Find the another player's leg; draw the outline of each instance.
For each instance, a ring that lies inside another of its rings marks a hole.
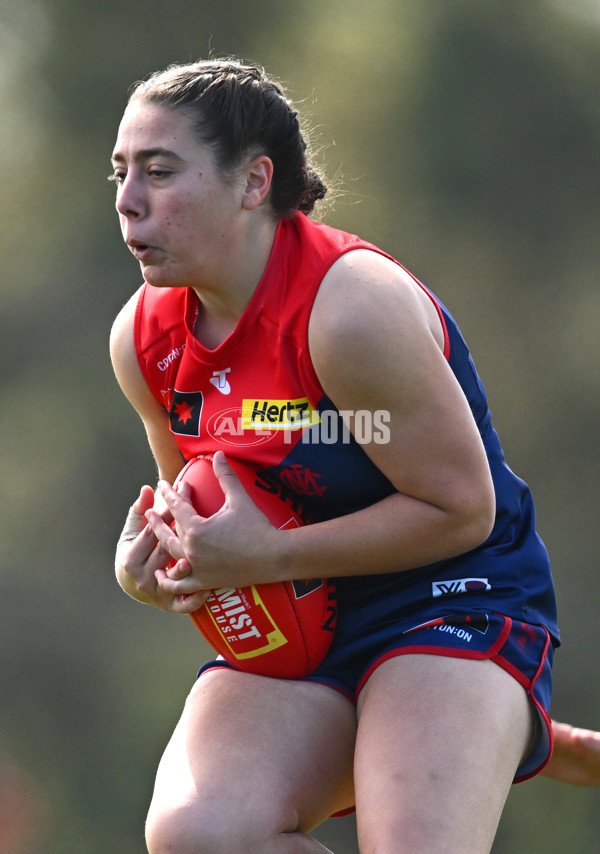
[[[364,854],[440,854],[448,852],[489,853],[505,801],[517,768],[531,743],[534,712],[525,691],[512,677],[491,662],[418,654],[405,654],[383,663],[371,676],[360,696],[355,776],[360,851]]]
[[[353,801],[352,768],[357,716],[353,704],[337,692],[320,684],[271,679],[227,670],[215,670],[202,675],[191,692],[180,721],[160,763],[147,823],[147,843],[150,854],[264,854],[324,854],[326,849],[306,833],[334,812],[348,807]]]

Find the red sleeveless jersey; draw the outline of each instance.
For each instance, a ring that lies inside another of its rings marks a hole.
[[[308,323],[321,281],[334,262],[348,251],[364,248],[386,254],[355,236],[314,222],[300,213],[279,223],[268,267],[233,333],[212,351],[203,346],[192,334],[199,302],[193,289],[142,287],[135,320],[135,344],[141,370],[154,396],[169,413],[170,427],[185,460],[221,449],[230,457],[251,460],[259,467],[261,480],[288,501],[306,522],[340,516],[377,502],[396,490],[361,447],[378,435],[362,437],[349,434],[336,407],[323,390],[313,368],[308,349]],[[553,588],[547,553],[535,530],[535,513],[529,488],[507,467],[497,434],[493,428],[485,392],[458,326],[446,308],[430,294],[439,312],[446,338],[445,355],[469,402],[487,453],[495,488],[497,511],[496,524],[487,542],[467,553],[414,571],[337,580],[339,602],[346,586],[358,595],[398,595],[406,605],[426,590],[443,609],[447,598],[466,594],[472,608],[488,608],[492,595],[495,611],[532,623],[546,625],[556,640],[558,636]]]

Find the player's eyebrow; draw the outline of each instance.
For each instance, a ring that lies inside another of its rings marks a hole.
[[[156,147],[137,151],[133,158],[135,162],[144,162],[155,157],[164,158],[179,162],[183,162],[183,158],[175,152],[161,147]],[[118,152],[114,152],[111,158],[112,163],[125,163],[125,157]]]

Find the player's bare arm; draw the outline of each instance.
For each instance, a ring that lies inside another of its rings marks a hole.
[[[484,449],[469,406],[443,354],[443,334],[435,308],[426,295],[401,268],[376,253],[359,251],[340,258],[325,278],[316,299],[309,329],[309,343],[313,363],[324,390],[340,410],[389,411],[390,443],[365,445],[364,450],[399,492],[353,515],[294,533],[300,561],[311,568],[321,555],[331,576],[410,569],[472,549],[486,539],[492,528],[496,509],[491,477]],[[293,552],[285,557],[296,568],[297,559]]]
[[[174,439],[169,430],[168,414],[152,395],[140,370],[135,350],[133,333],[135,312],[139,294],[138,291],[125,305],[118,315],[111,330],[110,351],[113,368],[118,382],[124,394],[141,418],[148,437],[149,445],[158,467],[159,476],[173,483],[183,464],[183,459]]]
[[[182,599],[162,590],[157,581],[156,572],[164,571],[172,556],[162,548],[145,518],[146,512],[155,507],[164,521],[170,517],[162,500],[156,502],[153,488],[146,484],[133,504],[117,549],[115,569],[118,582],[128,594],[140,601],[170,610],[187,612],[201,606],[206,598],[204,594]],[[160,477],[174,481],[183,464],[183,459],[168,429],[168,416],[152,396],[139,368],[133,342],[133,321],[138,294],[134,294],[118,315],[111,332],[110,349],[114,371],[123,392],[142,419]]]

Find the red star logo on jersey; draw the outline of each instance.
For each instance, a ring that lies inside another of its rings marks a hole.
[[[179,435],[196,436],[200,436],[200,424],[203,407],[203,392],[187,391],[182,392],[175,389],[173,392],[173,401],[169,412],[171,431],[175,434]]]
[[[193,418],[193,408],[184,399],[182,402],[175,405],[174,408],[175,413],[177,416],[177,420],[185,424]]]

